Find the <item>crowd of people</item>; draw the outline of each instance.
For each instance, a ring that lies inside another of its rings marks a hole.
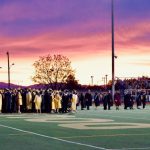
[[[146,77],[142,76],[144,77],[135,78],[131,78],[122,80],[119,78],[117,78],[116,83],[116,85],[115,85],[117,89],[150,89],[150,78],[148,77]]]
[[[103,109],[106,110],[110,110],[112,106],[115,106],[116,110],[119,110],[119,108],[122,104],[124,107],[124,109],[133,109],[134,104],[136,104],[137,109],[143,108],[144,109],[146,105],[146,102],[150,101],[150,91],[145,91],[141,90],[134,92],[130,90],[126,90],[125,89],[123,97],[120,92],[121,91],[116,91],[114,97],[114,101],[112,100],[112,96],[111,91],[99,92],[92,92],[89,90],[83,92],[79,91],[78,92],[74,90],[72,91],[67,90],[61,91],[49,89],[37,89],[39,90],[31,89],[1,89],[0,92],[0,112],[3,113],[24,113],[28,112],[37,113],[62,113],[75,112],[77,111],[77,107],[80,105],[81,110],[87,109],[88,111],[93,105],[97,110],[100,105],[102,105]]]
[[[49,113],[53,112],[57,113],[61,111],[63,113],[65,113],[69,111],[76,111],[77,96],[77,92],[75,91],[70,92],[67,90],[66,90],[63,92],[55,90],[54,91],[50,89],[45,90],[21,89],[14,89],[8,90],[10,89],[5,89],[0,91],[0,112],[5,113],[14,113],[19,112],[17,113],[26,112],[33,112],[42,113],[40,112]]]

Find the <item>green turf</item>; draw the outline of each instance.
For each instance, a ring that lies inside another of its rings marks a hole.
[[[79,150],[108,149],[141,149],[150,149],[150,127],[145,128],[113,129],[79,129],[69,128],[58,126],[61,124],[67,124],[73,121],[72,125],[77,123],[77,125],[84,123],[85,121],[89,121],[91,123],[90,119],[109,119],[113,120],[112,122],[87,125],[87,127],[101,127],[105,126],[106,128],[114,126],[110,123],[116,123],[115,126],[128,126],[122,123],[135,123],[150,124],[150,105],[144,110],[136,110],[138,109],[130,110],[123,110],[123,108],[117,112],[113,107],[113,110],[107,111],[109,110],[104,111],[101,106],[98,110],[93,109],[89,110],[78,110],[78,112],[74,114],[69,114],[65,115],[59,114],[19,114],[9,114],[11,115],[3,114],[0,115],[0,150],[36,150],[72,150]],[[25,120],[27,119],[34,119],[35,121],[38,119],[45,121],[39,122],[31,122],[31,120]],[[46,119],[49,122],[45,122]],[[66,141],[60,141],[64,139]],[[20,129],[20,131],[16,130]]]

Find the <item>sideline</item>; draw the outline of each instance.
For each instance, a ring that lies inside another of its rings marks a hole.
[[[71,144],[73,144],[83,146],[92,148],[96,149],[105,150],[109,150],[111,149],[102,148],[104,147],[99,147],[87,144],[83,144],[83,143],[76,142],[65,140],[58,138],[45,135],[33,132],[20,129],[9,126],[8,126],[1,124],[0,125],[0,126],[6,128],[18,131],[25,133],[27,133],[38,136],[46,138],[55,140],[68,143]]]

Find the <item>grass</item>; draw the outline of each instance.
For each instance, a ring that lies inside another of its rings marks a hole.
[[[91,150],[95,149],[108,150],[112,149],[113,150],[119,149],[130,150],[150,149],[150,141],[149,143],[150,135],[150,106],[147,106],[147,108],[143,110],[133,109],[135,110],[125,110],[122,108],[117,112],[114,107],[112,110],[108,110],[104,111],[101,106],[97,111],[93,108],[90,110],[78,110],[77,113],[71,114],[22,114],[0,114],[0,150],[28,150],[26,149],[35,150],[50,150],[48,149],[57,150]],[[147,124],[149,127],[141,128],[142,127],[134,128],[130,127],[135,126],[140,123],[140,125]],[[124,126],[124,129],[109,129],[114,126],[118,126],[120,127]],[[101,123],[99,119],[108,119],[109,121]],[[77,127],[82,125],[83,127],[87,127],[87,129],[77,129]],[[64,127],[66,124],[72,127]],[[107,129],[101,129],[101,127],[105,127]],[[130,123],[136,123],[133,125]],[[127,125],[130,128],[126,128]]]

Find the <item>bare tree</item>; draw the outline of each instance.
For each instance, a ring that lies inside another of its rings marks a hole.
[[[55,55],[52,57],[51,55],[47,55],[47,56],[40,57],[38,61],[34,61],[36,62],[32,65],[35,67],[35,76],[33,76],[32,80],[37,83],[42,84],[48,85],[52,87],[53,88],[57,89],[58,88],[58,84],[66,83],[66,81],[70,75],[75,76],[75,72],[72,68],[71,65],[71,61],[66,57],[62,55]]]

